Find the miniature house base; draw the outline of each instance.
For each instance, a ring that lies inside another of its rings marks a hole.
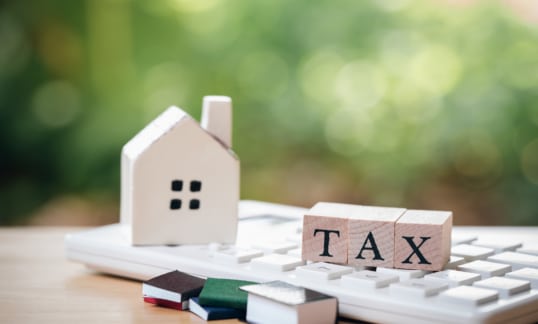
[[[147,126],[124,146],[122,153],[121,178],[121,223],[127,225],[130,241],[134,245],[183,244],[200,244],[212,242],[233,243],[236,237],[239,194],[239,160],[230,148],[231,140],[231,101],[229,97],[209,96],[204,98],[203,120],[206,128],[202,127],[184,111],[176,107],[170,107]]]

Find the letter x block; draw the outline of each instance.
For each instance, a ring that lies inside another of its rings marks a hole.
[[[402,269],[413,269],[437,271],[441,270],[449,260],[450,255],[452,220],[452,212],[446,211],[407,210],[396,223],[395,232],[395,254],[394,267]]]
[[[349,231],[348,264],[360,266],[387,267],[392,269],[394,261],[394,243],[395,223],[404,213],[407,209],[401,208],[373,207],[372,206],[354,206],[350,213]]]
[[[328,262],[346,264],[348,255],[348,218],[347,209],[342,204],[319,202],[303,216],[303,232],[302,255],[303,260]]]

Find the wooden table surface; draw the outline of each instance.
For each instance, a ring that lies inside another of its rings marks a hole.
[[[189,311],[178,311],[154,306],[143,302],[141,292],[141,282],[95,273],[80,264],[67,261],[64,255],[63,235],[81,228],[43,227],[28,227],[24,228],[0,228],[0,323],[111,323],[205,323]],[[214,321],[211,323],[238,323],[237,319],[225,321]]]

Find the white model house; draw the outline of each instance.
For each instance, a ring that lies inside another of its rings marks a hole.
[[[124,224],[133,245],[178,244],[196,244],[214,242],[231,243],[235,242],[237,227],[240,167],[238,158],[231,149],[231,98],[221,96],[205,96],[203,102],[202,121],[200,125],[184,111],[176,107],[170,107],[143,129],[123,147],[121,167],[121,223]]]

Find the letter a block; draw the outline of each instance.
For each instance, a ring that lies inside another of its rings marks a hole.
[[[350,205],[348,260],[348,264],[361,266],[387,267],[392,268],[394,263],[394,243],[395,223],[404,213],[407,210],[403,208],[393,208]]]
[[[348,214],[346,214],[347,209],[342,207],[342,204],[319,202],[303,216],[303,233],[302,256],[302,260],[319,261],[346,264],[348,255]]]
[[[407,210],[396,223],[395,230],[395,254],[394,267],[402,269],[414,269],[436,271],[442,270],[450,257],[451,236],[452,222],[452,212],[446,211]]]

